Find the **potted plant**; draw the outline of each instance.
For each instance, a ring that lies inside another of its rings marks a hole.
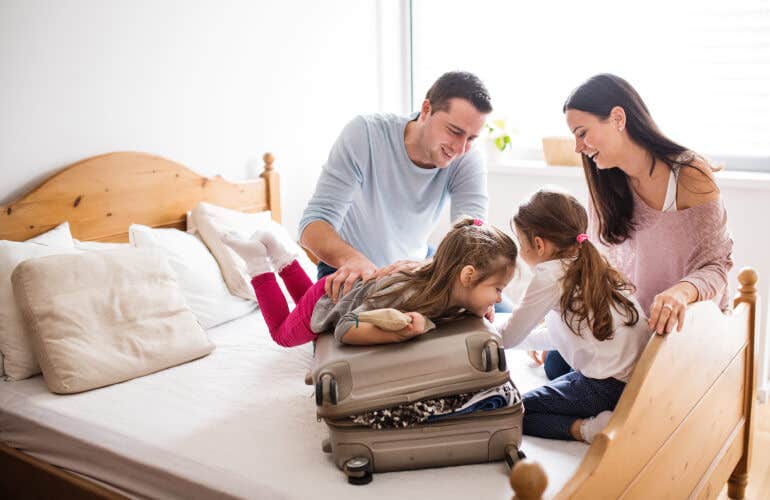
[[[505,155],[504,153],[512,148],[512,140],[511,135],[517,131],[509,129],[506,125],[506,120],[497,118],[489,121],[485,123],[485,130],[486,132],[484,153],[485,153],[487,164],[492,165],[497,165],[502,163]]]

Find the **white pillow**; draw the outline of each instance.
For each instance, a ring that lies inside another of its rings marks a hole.
[[[28,260],[16,267],[12,277],[14,292],[26,320],[30,339],[42,369],[46,384],[52,392],[61,393],[79,392],[124,381],[183,363],[208,354],[214,347],[186,304],[175,275],[162,250],[128,249],[49,256]]]
[[[199,321],[202,327],[206,329],[248,314],[256,309],[257,303],[231,295],[225,283],[217,263],[204,245],[196,236],[174,229],[154,229],[144,225],[132,224],[129,229],[129,236],[132,243],[137,248],[162,250],[178,278],[179,285],[188,305]]]
[[[12,380],[22,380],[40,372],[39,366],[26,333],[24,321],[15,301],[11,281],[11,273],[18,264],[31,258],[54,254],[75,252],[73,240],[70,233],[69,224],[66,222],[53,229],[24,242],[17,242],[4,240],[0,241],[0,349],[2,364],[0,372]],[[52,281],[57,276],[51,276]]]
[[[84,251],[96,251],[113,250],[130,248],[132,244],[128,243],[105,242],[93,241],[81,241],[74,238],[74,245],[77,250]]]
[[[244,239],[248,238],[258,229],[273,231],[284,245],[298,256],[298,261],[313,282],[317,274],[317,268],[310,260],[304,251],[290,236],[284,227],[271,219],[270,211],[249,214],[202,202],[196,206],[188,220],[188,232],[198,232],[216,259],[228,286],[232,293],[242,297],[254,299],[255,297],[246,268],[245,262],[231,249],[221,241],[220,234],[227,232],[234,232]]]

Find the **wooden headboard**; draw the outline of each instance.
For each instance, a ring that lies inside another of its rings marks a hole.
[[[161,157],[145,153],[131,152],[114,152],[86,159],[65,168],[16,201],[0,207],[0,239],[22,241],[44,232],[65,221],[69,222],[73,237],[85,241],[128,242],[128,226],[133,223],[156,227],[186,229],[186,213],[202,201],[246,212],[271,211],[273,219],[279,222],[281,217],[278,174],[273,170],[273,156],[268,153],[263,156],[265,163],[264,170],[259,179],[240,182],[229,182],[218,176],[206,178],[179,164]]]

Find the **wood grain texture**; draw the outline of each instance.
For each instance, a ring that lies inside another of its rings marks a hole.
[[[716,498],[728,477],[730,498],[742,498],[751,461],[754,403],[756,398],[754,341],[756,328],[756,273],[748,268],[741,271],[739,278],[741,285],[732,312],[723,313],[710,301],[689,306],[685,326],[681,332],[652,337],[641,357],[606,429],[597,436],[573,476],[555,497],[561,499],[631,498]],[[523,485],[527,478],[520,478]]]
[[[264,159],[270,161],[260,179],[241,182],[229,182],[220,177],[204,178],[182,165],[158,156],[133,152],[116,152],[90,158],[67,167],[18,200],[0,208],[0,239],[22,241],[46,231],[65,221],[69,221],[73,237],[86,241],[128,241],[128,225],[135,223],[156,227],[186,228],[186,212],[202,201],[246,212],[256,212],[271,209],[275,220],[280,221],[280,201],[278,173],[272,168],[273,155],[266,154]]]

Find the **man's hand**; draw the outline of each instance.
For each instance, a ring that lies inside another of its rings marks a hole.
[[[390,275],[398,272],[405,271],[411,271],[419,267],[424,264],[424,261],[401,260],[379,269],[378,269],[374,275],[374,278],[377,279],[381,277]]]
[[[339,299],[350,291],[356,281],[360,278],[365,282],[374,277],[377,267],[365,257],[359,256],[349,259],[335,272],[326,278],[325,287],[325,294],[330,297],[335,304]]]

